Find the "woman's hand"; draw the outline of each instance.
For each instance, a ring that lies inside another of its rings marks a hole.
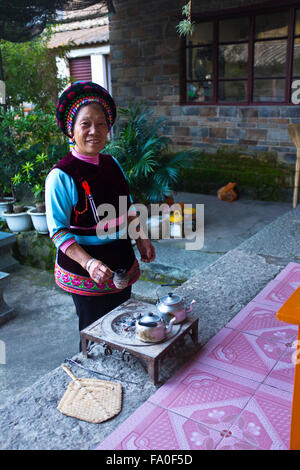
[[[113,273],[105,264],[98,260],[94,260],[90,265],[88,270],[89,276],[90,274],[91,279],[97,283],[104,282],[113,277]]]
[[[87,270],[92,280],[97,283],[104,282],[113,277],[113,272],[103,263],[100,260],[94,259],[76,242],[75,242],[66,249],[66,255],[81,265],[83,269]]]
[[[148,263],[154,261],[155,257],[155,249],[153,245],[149,239],[145,239],[139,238],[136,241],[137,247],[140,253],[141,257],[141,261]]]

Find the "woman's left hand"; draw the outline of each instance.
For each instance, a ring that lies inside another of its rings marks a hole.
[[[155,257],[155,249],[153,245],[149,239],[145,239],[139,238],[136,241],[137,247],[140,253],[141,257],[141,261],[148,263],[154,261]]]

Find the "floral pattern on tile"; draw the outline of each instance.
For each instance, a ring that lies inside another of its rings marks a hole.
[[[146,402],[131,416],[124,422],[95,449],[98,450],[108,449],[118,450],[211,450],[215,448],[222,438],[219,432],[166,410]]]
[[[235,438],[230,434],[222,439],[222,440],[218,445],[215,450],[223,450],[221,451],[229,450],[233,451],[234,450],[242,451],[243,450],[260,450],[258,447],[253,445],[248,442],[239,440]]]
[[[283,281],[271,281],[252,301],[272,307],[277,311],[287,300],[291,296],[298,286],[298,284],[292,283],[287,283]]]
[[[188,368],[184,371],[180,371],[154,394],[147,400],[152,403],[158,405],[185,417],[206,425],[220,431],[226,431],[236,419],[255,392],[258,386],[258,383],[203,364],[198,364]]]
[[[219,333],[202,348],[195,358],[193,364],[199,362],[216,367],[234,374],[260,382],[264,380],[284,352],[285,348],[284,344],[279,343],[275,344],[266,339],[227,328],[223,328]]]
[[[290,284],[296,289],[300,286],[300,264],[298,263],[289,263],[276,277],[274,280]]]
[[[282,343],[290,342],[296,339],[298,329],[296,325],[289,325],[276,319],[276,315],[277,309],[255,302],[250,302],[247,306],[238,313],[226,326],[237,330],[263,337],[272,342],[284,342]]]
[[[224,328],[197,353],[194,359],[180,369],[175,375],[107,437],[96,449],[133,450],[255,450],[259,449],[272,450],[289,449],[290,426],[294,372],[295,367],[292,360],[295,349],[294,341],[297,334],[297,326],[285,324],[276,320],[276,312],[300,284],[300,264],[291,263],[272,281]]]
[[[287,345],[287,350],[282,356],[270,373],[265,380],[264,383],[288,392],[293,393],[294,382],[295,366],[295,361],[293,358],[297,347],[292,347],[293,342],[289,348]]]
[[[265,450],[285,450],[289,449],[290,426],[292,399],[292,394],[266,385],[262,385],[249,402],[237,420],[231,428],[232,435],[237,438]]]

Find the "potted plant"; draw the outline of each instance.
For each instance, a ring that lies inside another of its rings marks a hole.
[[[20,160],[19,157],[20,156],[16,144],[14,133],[12,129],[12,125],[14,121],[15,113],[11,111],[4,112],[3,107],[0,107],[0,150],[1,154],[0,165],[0,219],[5,220],[3,212],[10,209],[11,204],[15,201],[15,197],[13,185],[11,183],[11,178],[18,166]]]
[[[30,230],[33,228],[32,223],[31,216],[27,213],[31,206],[26,206],[20,201],[16,201],[12,204],[9,204],[6,210],[3,211],[3,215],[6,221],[7,225],[11,232],[17,233]]]
[[[169,138],[163,135],[165,124],[165,117],[157,118],[153,117],[153,111],[149,109],[141,103],[136,104],[130,104],[128,108],[119,108],[119,113],[124,119],[118,136],[107,144],[103,152],[111,154],[116,157],[123,169],[128,180],[134,202],[148,204],[161,202],[171,195],[175,185],[180,176],[182,168],[190,167],[193,160],[194,151],[180,151],[176,153],[169,152],[169,147],[172,142]]]
[[[46,217],[45,196],[45,186],[39,183],[36,183],[33,188],[33,192],[35,200],[35,208],[29,208],[28,213],[31,217],[33,225],[35,229],[38,233],[44,234],[48,234],[49,230],[48,229]]]
[[[18,172],[13,178],[13,185],[19,185],[20,183],[24,183],[29,187],[33,194],[35,207],[29,207],[27,213],[31,217],[32,223],[36,231],[43,234],[48,234],[48,228],[46,219],[45,196],[45,180],[49,170],[47,165],[48,161],[48,155],[44,153],[36,155],[34,161],[28,161],[23,164],[21,168],[21,172]]]
[[[0,165],[0,193],[2,188],[5,196],[12,195],[9,200],[4,200],[6,205],[2,213],[9,225],[8,218],[18,218],[7,214],[16,214],[17,209],[13,210],[12,203],[16,202],[17,196],[23,198],[22,190],[29,188],[36,200],[44,199],[44,184],[47,173],[55,163],[67,152],[68,144],[63,137],[57,126],[54,115],[46,112],[37,107],[25,116],[22,108],[9,110],[5,113],[0,106],[0,150],[1,154]],[[45,209],[38,208],[38,214],[43,213],[45,220]],[[30,218],[30,229],[32,226],[31,215],[27,213],[27,219]],[[25,206],[25,212],[32,207],[30,206]],[[15,188],[20,185],[17,192]],[[7,207],[7,203],[10,203],[10,207]]]
[[[0,220],[5,220],[5,218],[3,214],[3,212],[9,210],[9,209],[15,201],[15,200],[14,196],[8,194],[10,194],[9,188],[4,186],[0,184]]]
[[[14,188],[14,201],[8,205],[8,207],[3,211],[3,215],[10,230],[15,233],[32,230],[33,227],[31,218],[28,212],[31,206],[26,206],[16,188],[22,181],[19,175],[16,175],[11,179],[12,185]]]
[[[170,217],[166,214],[151,216],[151,203],[165,203],[169,205],[174,202],[171,196],[183,168],[191,168],[195,153],[191,150],[170,153],[169,147],[172,142],[169,138],[163,135],[165,124],[165,117],[153,118],[153,112],[141,103],[137,103],[126,108],[119,108],[119,114],[124,117],[119,134],[116,138],[106,145],[104,152],[109,153],[116,157],[124,171],[128,181],[134,202],[143,204],[148,206],[148,230],[160,237],[161,225],[164,217]]]

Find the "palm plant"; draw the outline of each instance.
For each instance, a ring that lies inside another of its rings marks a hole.
[[[149,109],[141,103],[135,104],[131,104],[127,109],[123,108],[119,108],[119,112],[124,118],[122,127],[117,138],[106,145],[104,152],[109,153],[117,158],[125,173],[128,181],[133,199],[137,202],[146,204],[164,201],[165,197],[170,195],[173,189],[175,184],[179,179],[182,168],[190,167],[193,151],[182,151],[174,154],[168,152],[169,146],[172,142],[169,138],[161,134],[165,124],[165,117],[153,118],[153,111]]]

